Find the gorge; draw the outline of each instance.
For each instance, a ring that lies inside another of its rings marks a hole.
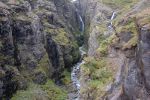
[[[150,86],[150,7],[150,0],[0,0],[0,100],[149,100],[150,98],[149,92]]]

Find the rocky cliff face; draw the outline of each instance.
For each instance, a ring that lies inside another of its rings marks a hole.
[[[116,43],[114,44],[117,44],[117,48],[116,49],[116,45],[111,46],[114,47],[117,52],[121,51],[120,52],[118,55],[123,54],[124,56],[123,60],[121,62],[116,60],[118,64],[119,63],[122,63],[120,68],[118,65],[119,69],[118,76],[117,75],[116,80],[112,86],[112,87],[109,92],[112,93],[112,94],[108,96],[108,99],[116,100],[115,99],[119,100],[123,100],[130,99],[128,100],[136,99],[147,100],[150,98],[148,94],[149,92],[149,88],[148,84],[149,84],[148,80],[149,74],[148,68],[149,64],[149,56],[148,52],[150,51],[149,44],[150,35],[149,32],[149,22],[147,19],[148,17],[143,13],[150,14],[147,12],[149,8],[148,8],[144,5],[147,8],[142,9],[141,7],[144,7],[141,5],[140,4],[140,9],[137,15],[137,12],[135,17],[132,16],[133,13],[132,11],[131,15],[132,17],[130,17],[129,16],[125,22],[125,19],[123,23],[127,23],[130,19],[131,22],[131,20],[133,21],[135,26],[134,27],[136,31],[136,35],[129,38],[129,34],[132,34],[129,32],[133,32],[133,29],[130,29],[130,31],[126,32],[121,31],[118,35],[120,40]],[[127,38],[127,43],[123,45],[123,41],[126,41]],[[149,1],[144,1],[145,3],[149,3]],[[130,28],[133,27],[133,26],[130,26]],[[139,16],[138,14],[139,14],[141,15]],[[122,45],[123,47],[120,46]],[[145,22],[146,20],[146,24]]]
[[[79,28],[75,26],[76,22],[74,6],[70,2],[66,0],[1,0],[0,3],[0,98],[7,98],[11,97],[16,90],[21,89],[25,89],[28,87],[28,83],[32,81],[37,84],[45,84],[48,78],[54,79],[57,84],[61,84],[62,74],[65,68],[70,69],[72,65],[78,61],[79,57],[78,46],[75,37],[75,31]]]
[[[149,0],[143,0],[139,2],[138,0],[132,1],[127,3],[126,1],[117,1],[105,0],[107,1],[102,0],[101,2],[97,0],[93,1],[84,0],[80,2],[84,10],[87,6],[88,8],[86,12],[85,20],[91,24],[85,24],[87,25],[89,33],[88,46],[88,55],[91,57],[85,58],[85,65],[81,67],[81,73],[82,73],[80,78],[82,87],[80,92],[81,94],[81,100],[105,100],[103,99],[110,100],[134,100],[138,99],[143,100],[147,100],[150,98],[148,94],[149,94],[149,78],[148,80],[149,74],[149,44],[150,34],[149,25],[150,21],[148,16],[149,16]],[[113,12],[116,12],[115,19],[111,20],[111,15],[113,15]],[[112,27],[111,25],[112,22]]]

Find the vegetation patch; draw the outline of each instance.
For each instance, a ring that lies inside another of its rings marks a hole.
[[[66,100],[67,98],[67,91],[66,91],[63,89],[54,84],[55,83],[51,80],[48,80],[46,84],[41,86],[42,90],[46,92],[49,98],[49,100]]]
[[[56,34],[54,37],[54,42],[55,40],[58,44],[63,45],[68,45],[69,44],[69,40],[67,36],[67,33],[64,28],[60,28],[55,30]]]
[[[104,37],[104,35],[99,36],[99,40],[100,44],[99,48],[97,49],[97,53],[101,55],[99,56],[106,56],[108,53],[108,48],[109,46],[117,41],[118,41],[118,39],[116,35],[115,34],[114,32],[112,35],[108,37]]]
[[[48,76],[50,72],[49,73],[50,69],[50,66],[51,68],[48,56],[47,52],[41,59],[38,64],[37,67],[37,71],[40,71],[44,73]]]
[[[126,9],[130,8],[138,1],[140,0],[102,0],[103,3],[113,8],[118,9],[122,9],[122,8]]]
[[[16,91],[18,92],[14,95],[13,96],[11,99],[12,100],[48,100],[48,94],[47,96],[46,92],[43,91],[40,87],[41,86],[31,83],[27,86],[29,86],[26,90],[22,90]]]
[[[69,70],[64,70],[63,74],[61,75],[63,76],[62,81],[64,85],[69,85],[71,82],[71,72],[67,71]]]
[[[67,96],[67,92],[61,88],[54,84],[55,83],[51,80],[48,80],[46,84],[44,85],[39,85],[32,83],[30,83],[28,88],[25,90],[21,90],[17,91],[17,93],[13,96],[11,100],[66,100]]]
[[[92,96],[93,100],[98,100],[98,98],[102,97],[106,91],[105,89],[107,85],[111,82],[113,77],[112,78],[112,73],[110,69],[110,68],[107,67],[106,64],[107,63],[104,58],[102,59],[97,59],[90,57],[84,59],[85,61],[85,63],[82,67],[81,65],[81,69],[84,71],[84,75],[89,77],[89,81],[87,83],[87,88],[85,88],[81,89],[81,93],[89,93],[89,97],[90,96]],[[90,94],[91,92],[91,95]]]
[[[124,25],[119,25],[117,31],[117,33],[131,33],[132,37],[132,38],[129,39],[129,41],[123,44],[122,49],[130,49],[132,47],[136,46],[138,41],[138,32],[137,25],[135,23],[136,19],[135,21],[135,18],[129,18]]]

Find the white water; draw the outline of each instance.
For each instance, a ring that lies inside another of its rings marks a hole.
[[[112,22],[114,19],[116,15],[116,12],[113,12],[113,13],[110,20],[111,21],[109,26],[108,26],[111,30],[112,28]]]
[[[75,10],[79,19],[80,23],[80,29],[81,33],[83,33],[85,28],[84,22],[79,12],[81,11],[78,11],[77,7]],[[79,0],[71,0],[72,3],[77,2]],[[79,3],[80,2],[78,2],[78,3]]]
[[[71,2],[74,2],[78,0],[76,0],[71,0]]]
[[[72,71],[71,74],[71,78],[73,85],[75,88],[76,90],[77,88],[77,94],[76,92],[77,96],[74,100],[79,100],[80,93],[79,95],[80,87],[80,83],[79,79],[80,69],[81,65],[85,63],[83,59],[82,61],[78,63],[74,66]],[[79,49],[82,57],[84,55],[87,53],[81,49],[83,48],[81,47]]]
[[[81,56],[86,55],[86,53],[83,49],[83,47],[79,47],[79,49]]]
[[[81,25],[80,29],[81,27],[81,31],[83,34],[84,30],[84,23],[82,18],[80,14],[78,14]]]
[[[76,97],[71,99],[72,100],[79,100],[80,92],[79,94],[80,90],[80,80],[79,82],[80,69],[81,65],[85,63],[83,59],[82,61],[78,62],[73,68],[71,74],[71,78],[74,88],[78,91],[73,95],[76,95]],[[76,9],[76,12],[80,22],[80,31],[82,34],[83,36],[84,29],[85,27],[84,22],[80,14],[79,13],[78,9]],[[85,55],[87,54],[85,53],[87,52],[83,51],[82,47],[79,47],[80,55],[81,53],[81,58]],[[75,2],[78,0],[71,0],[71,2]]]
[[[115,18],[116,12],[113,12],[112,17],[111,15],[111,20],[113,20]]]

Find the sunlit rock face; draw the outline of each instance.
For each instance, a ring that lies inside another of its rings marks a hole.
[[[81,0],[81,3],[82,13],[85,18],[85,25],[89,25],[88,32],[89,32],[88,37],[89,35],[88,42],[88,55],[92,57],[95,57],[95,61],[100,58],[101,59],[106,58],[106,60],[108,64],[107,66],[112,66],[109,68],[113,67],[114,75],[115,78],[111,84],[110,87],[106,93],[103,97],[97,96],[101,92],[95,92],[94,89],[90,91],[91,90],[84,91],[81,95],[83,100],[86,99],[86,100],[95,99],[96,97],[101,100],[107,99],[110,100],[134,100],[138,99],[143,100],[147,100],[150,98],[148,94],[149,94],[149,78],[148,80],[149,74],[149,61],[150,63],[149,54],[150,50],[149,49],[150,29],[149,25],[150,21],[147,20],[147,19],[149,15],[149,7],[150,1],[148,0],[143,0],[135,2],[133,4],[130,9],[126,12],[122,12],[120,8],[116,10],[116,6],[118,5],[112,5],[112,1],[111,3],[106,1],[106,5],[101,4],[99,1],[95,0],[89,1],[91,0]],[[84,76],[84,70],[83,73],[81,77],[81,89],[85,90],[90,88],[84,84],[89,83],[84,80],[90,80],[90,75]],[[107,37],[113,35],[111,34],[115,33],[116,37],[104,51],[104,55],[100,52],[105,48],[107,39],[111,39]],[[114,29],[113,30],[109,30],[109,25],[112,25]],[[102,39],[104,39],[103,44],[100,43]],[[110,23],[113,18],[114,22]],[[131,5],[126,2],[123,2],[129,4],[126,6]],[[122,15],[118,14],[120,13],[124,13]],[[100,37],[104,35],[104,38]],[[92,95],[93,91],[95,94]],[[116,11],[116,15],[115,16],[115,11]],[[116,22],[114,21],[118,21],[118,23]]]

